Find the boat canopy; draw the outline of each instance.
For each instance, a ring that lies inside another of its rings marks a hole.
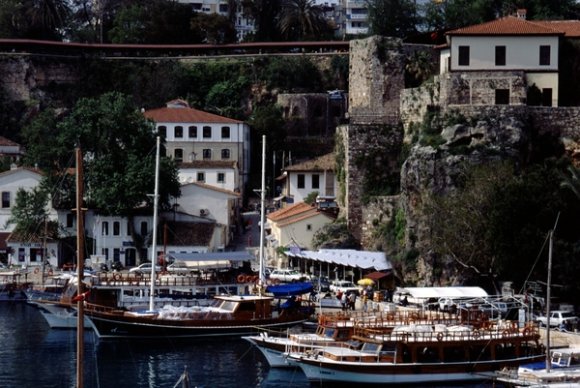
[[[198,266],[203,267],[223,265],[228,265],[232,262],[247,261],[255,260],[256,257],[247,251],[234,251],[232,252],[215,252],[193,253],[168,253],[167,256],[169,260],[184,261],[186,266],[191,267],[196,267]]]
[[[346,249],[322,249],[318,251],[309,251],[296,249],[292,249],[286,252],[286,256],[305,259],[327,263],[364,269],[373,269],[377,271],[392,270],[392,264],[388,261],[384,252],[366,251],[362,251]]]
[[[439,298],[447,297],[450,298],[474,298],[487,297],[488,293],[480,287],[469,287],[457,286],[455,287],[406,287],[397,289],[396,293],[403,295],[408,295],[416,299]]]
[[[294,296],[309,293],[313,291],[313,287],[312,283],[308,282],[302,282],[300,283],[291,283],[287,284],[271,285],[266,288],[266,292],[271,293],[276,297],[290,296]]]

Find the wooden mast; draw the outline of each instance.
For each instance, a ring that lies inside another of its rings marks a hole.
[[[84,221],[82,209],[83,187],[82,152],[78,146],[76,149],[76,210],[77,226],[76,230],[77,236],[77,324],[77,350],[76,369],[77,373],[76,388],[83,388],[83,377],[84,373],[83,369],[84,353],[84,298],[82,297],[83,291],[84,261]]]

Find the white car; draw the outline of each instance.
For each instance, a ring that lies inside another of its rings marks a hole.
[[[270,272],[269,279],[278,281],[283,282],[296,282],[309,279],[309,276],[301,273],[299,271],[291,269],[277,269]]]
[[[193,268],[188,267],[185,262],[181,261],[175,261],[175,262],[167,266],[167,270],[170,274],[179,275],[185,275],[192,274],[196,272],[197,271]]]
[[[129,271],[130,273],[139,274],[144,274],[151,273],[151,264],[150,262],[146,262],[136,267],[131,268]],[[161,272],[162,270],[161,266],[157,265],[155,267],[155,271],[157,272]]]
[[[573,326],[577,325],[578,319],[577,315],[576,317],[573,312],[557,310],[555,311],[551,311],[550,318],[550,327],[559,327],[563,325],[565,326],[569,324]],[[541,326],[547,326],[547,316],[538,316],[537,319]]]
[[[344,293],[348,294],[353,293],[360,295],[360,288],[351,281],[345,280],[335,280],[329,285],[330,290],[336,293]]]

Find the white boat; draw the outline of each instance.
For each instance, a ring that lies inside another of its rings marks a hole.
[[[486,322],[481,326],[447,326],[443,325],[427,326],[417,330],[407,327],[400,326],[388,334],[373,334],[372,330],[364,336],[352,336],[363,344],[360,350],[341,347],[325,347],[306,352],[289,352],[288,360],[302,369],[309,381],[316,383],[380,384],[384,385],[421,384],[443,384],[483,381],[494,377],[496,371],[506,367],[513,367],[542,359],[537,326],[530,324],[521,329],[516,325],[508,325]]]
[[[73,308],[58,304],[44,303],[38,302],[37,305],[41,314],[45,319],[50,327],[56,329],[77,329],[78,320],[77,311]],[[89,318],[85,316],[84,319],[84,329],[92,329],[92,325]]]

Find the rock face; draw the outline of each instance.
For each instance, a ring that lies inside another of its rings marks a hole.
[[[441,136],[445,143],[437,147],[414,145],[401,170],[401,196],[400,203],[406,215],[406,249],[417,249],[419,253],[417,268],[414,274],[407,274],[407,279],[422,285],[433,285],[432,275],[434,262],[431,256],[431,234],[428,219],[424,211],[425,200],[431,196],[451,192],[457,187],[458,178],[462,175],[466,166],[484,165],[493,161],[504,160],[518,161],[524,159],[530,144],[529,140],[532,136],[530,127],[522,117],[510,116],[476,121],[473,125],[465,124],[453,124],[442,129]],[[444,273],[444,277],[451,281],[462,274],[451,274],[448,268],[437,268]],[[436,265],[445,267],[445,263],[438,262]]]

